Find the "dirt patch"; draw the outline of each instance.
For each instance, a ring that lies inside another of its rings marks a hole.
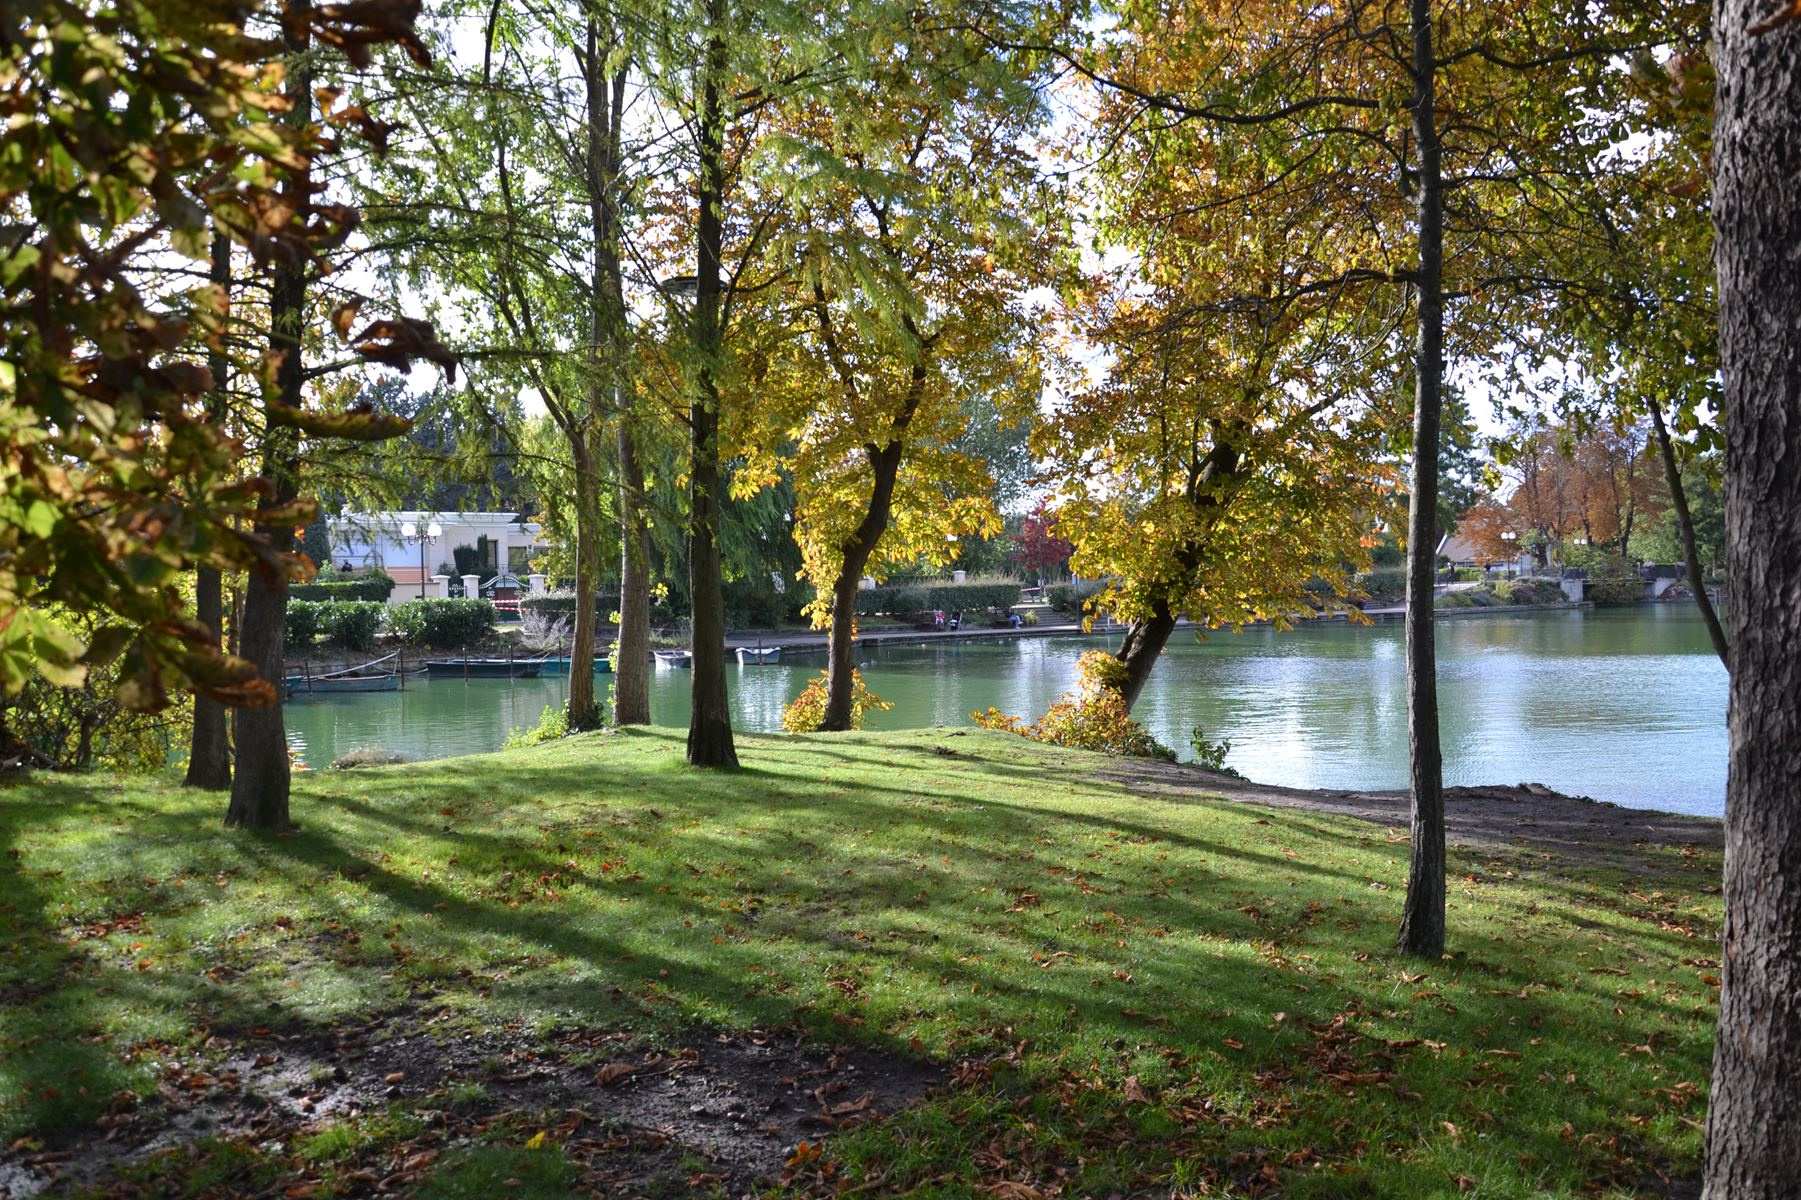
[[[1447,838],[1469,845],[1534,845],[1570,859],[1598,864],[1616,863],[1636,845],[1715,848],[1724,846],[1721,821],[1631,808],[1586,798],[1569,796],[1533,783],[1512,787],[1456,787],[1445,789]],[[1347,791],[1292,789],[1257,784],[1183,764],[1133,760],[1108,763],[1099,778],[1147,795],[1224,799],[1273,807],[1354,817],[1391,828],[1407,828],[1410,817],[1409,795],[1402,791]]]
[[[482,1139],[516,1144],[540,1130],[580,1168],[582,1193],[626,1197],[722,1193],[733,1197],[778,1178],[804,1141],[803,1159],[831,1133],[911,1106],[945,1078],[934,1065],[853,1046],[822,1047],[793,1029],[701,1034],[662,1042],[631,1033],[573,1029],[538,1038],[518,1029],[451,1034],[445,1014],[434,1014],[324,1030],[215,1032],[200,1055],[166,1065],[156,1099],[121,1096],[92,1132],[47,1146],[18,1145],[0,1156],[0,1197],[21,1198],[85,1187],[120,1196],[157,1195],[159,1184],[132,1170],[214,1138],[253,1149],[262,1160],[259,1193],[273,1170],[280,1178],[271,1195],[304,1193],[314,1167],[296,1153],[296,1141],[331,1124],[401,1111],[415,1118],[406,1136],[371,1145],[332,1167],[338,1196],[376,1196],[405,1191],[428,1175],[448,1152]]]

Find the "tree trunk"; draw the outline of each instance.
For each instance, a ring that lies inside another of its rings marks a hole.
[[[691,402],[690,537],[690,602],[692,607],[691,714],[686,761],[695,766],[731,768],[738,766],[727,699],[723,597],[719,538],[721,522],[721,478],[717,373],[723,349],[721,317],[724,188],[725,184],[724,115],[720,86],[726,72],[725,0],[707,0],[708,31],[698,118],[699,176],[697,230],[697,286],[690,333],[694,357]]]
[[[186,786],[221,792],[231,787],[231,770],[227,739],[227,716],[222,704],[205,696],[195,696]],[[216,645],[222,645],[223,623],[222,579],[218,569],[201,565],[196,572],[196,618],[210,630]],[[211,245],[211,282],[229,291],[231,280],[231,241],[224,232],[215,232]],[[217,402],[209,406],[209,418],[217,422],[224,419],[223,393],[228,383],[228,360],[222,349],[209,352],[208,361]]]
[[[1419,227],[1414,458],[1410,497],[1405,626],[1410,762],[1411,838],[1407,892],[1397,942],[1399,952],[1437,959],[1445,945],[1445,839],[1440,736],[1437,704],[1434,632],[1435,533],[1443,369],[1442,220],[1442,180],[1436,124],[1431,0],[1411,0],[1414,90],[1411,109],[1419,166],[1415,182]]]
[[[1122,692],[1128,712],[1135,704],[1175,626],[1177,618],[1165,601],[1159,600],[1154,604],[1151,618],[1132,623],[1117,656],[1126,667],[1127,675]]]
[[[859,584],[865,569],[890,520],[893,495],[904,445],[898,438],[879,450],[870,449],[870,463],[873,479],[872,494],[865,515],[843,549],[842,563],[833,587],[833,606],[828,640],[827,703],[819,728],[821,732],[847,731],[852,727],[855,673],[854,655],[855,605]],[[916,365],[914,395],[918,394],[925,368]],[[910,405],[900,426],[911,420],[912,410]]]
[[[259,677],[277,685],[276,702],[264,709],[237,709],[235,745],[237,761],[226,825],[277,831],[291,827],[289,812],[290,765],[281,698],[288,584],[287,576],[258,569],[249,573],[240,637],[241,655],[255,665]],[[272,405],[300,406],[303,398],[304,368],[302,351],[307,287],[305,263],[277,267],[271,284],[269,341],[272,354],[279,357]],[[299,127],[310,122],[313,108],[312,74],[305,64],[308,47],[307,0],[291,0],[283,41],[289,53],[289,120]],[[297,496],[295,430],[270,424],[265,425],[263,471],[273,490],[272,505],[285,505]],[[291,174],[282,191],[300,222],[313,203],[309,171],[302,167]],[[291,552],[295,543],[292,523],[256,526],[256,531],[278,555]]]
[[[196,696],[194,703],[189,762],[184,782],[186,786],[221,792],[231,787],[231,768],[226,736],[227,726],[226,711],[220,703],[204,696]],[[221,573],[216,569],[202,566],[196,572],[196,618],[211,630],[216,641],[221,635],[223,622]]]
[[[619,725],[650,724],[649,686],[650,529],[645,503],[643,473],[632,432],[630,416],[622,411],[617,436],[620,483],[618,487],[621,529],[621,592],[614,672],[614,722]]]
[[[599,491],[591,449],[585,436],[578,434],[570,438],[576,489],[576,513],[575,608],[568,694],[568,726],[571,732],[592,729],[601,723],[595,697],[594,670],[597,578],[599,569],[599,552],[595,526],[599,520]]]
[[[602,414],[611,411],[619,422],[619,445],[622,461],[631,451],[622,400],[627,394],[626,320],[619,249],[620,231],[618,199],[623,111],[627,66],[612,60],[617,36],[595,16],[589,17],[584,65],[588,119],[587,176],[592,239],[591,330],[594,377],[590,385],[584,438],[590,501],[584,503],[584,514],[592,512],[591,524],[599,521],[599,488],[594,474]],[[593,698],[593,583],[598,575],[598,539],[591,530],[588,537],[591,564],[581,567],[590,584],[587,650],[571,668],[587,675],[582,723],[577,725],[573,689],[571,693],[571,729],[598,726],[602,716]],[[633,516],[629,510],[623,460],[619,483],[622,559],[630,559]],[[640,706],[646,710],[640,720],[647,720],[647,653],[631,665],[630,681],[644,690]],[[621,621],[623,627],[630,583],[622,570]],[[625,655],[621,654],[620,672],[626,671]],[[578,593],[578,623],[582,621]]]
[[[1794,1195],[1801,1172],[1801,655],[1801,426],[1801,282],[1795,255],[1801,244],[1801,23],[1790,23],[1753,37],[1747,27],[1775,10],[1763,0],[1718,0],[1714,17],[1718,79],[1713,147],[1715,254],[1720,300],[1720,347],[1727,445],[1727,578],[1734,607],[1729,717],[1730,751],[1725,827],[1723,980],[1708,1119],[1704,1193],[1705,1200],[1773,1200]]]
[[[1653,401],[1650,409],[1666,480],[1676,518],[1690,588],[1714,649],[1721,662],[1730,670],[1729,644],[1723,627],[1706,589],[1704,575],[1699,559],[1692,518],[1673,448],[1659,404]]]

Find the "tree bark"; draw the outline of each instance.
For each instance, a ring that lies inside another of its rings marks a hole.
[[[617,437],[620,482],[618,486],[621,528],[621,593],[614,673],[614,722],[619,725],[650,724],[649,679],[650,532],[642,472],[629,415],[622,408]]]
[[[594,728],[601,722],[595,698],[594,670],[597,578],[599,569],[599,552],[595,526],[599,519],[599,494],[593,455],[586,435],[573,430],[570,439],[576,490],[576,520],[575,605],[567,709],[569,731],[573,732]]]
[[[727,698],[723,595],[719,539],[721,488],[718,370],[724,344],[721,317],[724,190],[725,186],[724,113],[720,88],[726,72],[725,0],[707,0],[708,29],[698,119],[697,287],[691,323],[693,356],[691,392],[690,537],[690,601],[692,608],[691,712],[686,761],[700,767],[733,768],[738,765]]]
[[[1435,75],[1431,0],[1410,0],[1413,59],[1412,125],[1419,159],[1415,186],[1419,225],[1414,456],[1410,498],[1405,627],[1410,763],[1411,837],[1407,891],[1397,942],[1399,952],[1437,959],[1445,945],[1445,842],[1441,752],[1436,687],[1434,628],[1435,538],[1443,367],[1442,186],[1439,142],[1435,119]]]
[[[1718,615],[1707,592],[1694,532],[1693,522],[1672,444],[1659,403],[1649,405],[1667,484],[1676,518],[1690,588],[1714,649],[1722,664],[1730,670],[1729,642]]]
[[[227,715],[221,703],[205,696],[195,696],[188,766],[184,785],[211,791],[224,791],[231,787],[231,769],[227,738]],[[222,645],[223,623],[222,579],[218,569],[201,565],[196,572],[196,618],[210,630],[216,645]],[[231,242],[224,232],[215,232],[211,244],[211,282],[229,291],[231,280]],[[209,351],[208,366],[213,378],[215,402],[209,406],[209,419],[224,420],[223,392],[227,386],[228,360],[222,349]]]
[[[1151,618],[1132,623],[1117,656],[1126,668],[1126,679],[1122,692],[1128,712],[1135,704],[1175,626],[1177,618],[1166,601],[1159,600],[1154,603]]]
[[[1713,147],[1713,204],[1726,441],[1727,578],[1733,607],[1721,998],[1707,1130],[1704,1200],[1773,1200],[1794,1195],[1801,1175],[1801,652],[1801,365],[1801,277],[1795,259],[1801,244],[1801,23],[1791,22],[1755,36],[1748,28],[1776,10],[1764,0],[1716,0],[1714,17],[1717,82]]]
[[[585,650],[579,633],[570,675],[584,675],[583,704],[578,717],[575,688],[571,690],[570,729],[588,729],[600,724],[603,715],[594,699],[593,673],[595,608],[593,593],[599,570],[598,539],[594,527],[600,519],[596,456],[602,414],[612,412],[621,424],[621,449],[624,453],[624,416],[619,402],[626,393],[626,322],[619,248],[620,228],[618,194],[626,66],[612,62],[616,33],[591,16],[588,22],[584,66],[588,122],[587,175],[592,241],[591,351],[594,359],[582,440],[587,498],[581,500],[582,478],[578,475],[578,529],[578,569],[589,590],[585,625],[578,584],[577,621],[587,632]],[[631,517],[624,505],[626,490],[622,473],[620,527],[628,558]],[[579,562],[582,537],[586,536],[589,562]],[[648,663],[633,664],[641,678]],[[622,577],[622,608],[626,588]]]
[[[873,482],[871,498],[862,521],[844,547],[841,564],[833,589],[833,605],[828,639],[827,702],[818,730],[827,733],[851,729],[855,674],[854,654],[855,606],[859,584],[869,559],[887,527],[891,515],[893,494],[904,445],[898,438],[878,450],[871,448],[869,453]],[[923,378],[923,367],[915,367],[916,377]]]
[[[241,655],[255,665],[259,677],[277,685],[277,700],[267,708],[235,710],[237,765],[225,824],[263,830],[290,829],[289,805],[290,767],[281,696],[288,584],[286,575],[264,570],[249,571],[240,637]],[[271,285],[269,343],[272,354],[279,356],[275,391],[268,404],[299,407],[304,388],[303,340],[307,287],[304,262],[277,267]],[[308,47],[308,0],[290,0],[284,23],[284,43],[289,55],[289,120],[299,126],[310,122],[313,108],[312,73],[305,64]],[[295,430],[268,423],[265,428],[263,472],[273,490],[271,503],[282,506],[297,497]],[[313,203],[309,170],[302,168],[292,171],[282,191],[301,221]],[[256,526],[256,531],[278,555],[291,552],[295,544],[292,523]]]

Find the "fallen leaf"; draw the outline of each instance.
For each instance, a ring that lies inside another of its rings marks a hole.
[[[596,1074],[594,1078],[594,1084],[604,1087],[610,1086],[636,1073],[638,1069],[638,1065],[620,1061],[605,1064]]]

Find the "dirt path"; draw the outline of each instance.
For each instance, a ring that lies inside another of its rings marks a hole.
[[[1575,860],[1610,864],[1640,845],[1718,849],[1724,844],[1721,821],[1626,807],[1559,793],[1539,785],[1446,788],[1447,839],[1467,845],[1533,845]],[[1214,797],[1271,807],[1348,816],[1403,830],[1409,824],[1409,800],[1405,791],[1346,791],[1295,789],[1256,784],[1189,765],[1140,760],[1110,762],[1099,774],[1100,779],[1148,795]]]

